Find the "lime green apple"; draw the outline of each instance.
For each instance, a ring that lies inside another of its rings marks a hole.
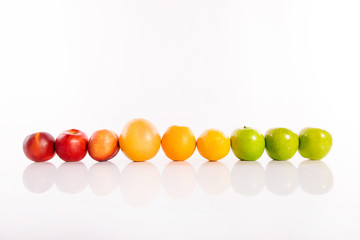
[[[299,152],[302,157],[307,158],[311,160],[319,160],[326,156],[330,150],[332,145],[332,137],[330,133],[322,129],[316,128],[305,128],[300,131],[299,136]]]
[[[239,128],[234,130],[231,135],[231,146],[232,150],[236,157],[242,160],[253,161],[259,159],[263,153],[265,148],[265,139],[263,135],[257,130],[252,128],[246,127],[242,127],[244,128]]]
[[[277,160],[287,160],[293,157],[298,149],[299,143],[299,139],[297,134],[286,128],[272,128],[267,131],[265,135],[265,145],[267,153],[272,159]]]

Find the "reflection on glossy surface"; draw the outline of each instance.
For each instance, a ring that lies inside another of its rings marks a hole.
[[[161,176],[156,166],[148,162],[133,162],[128,164],[121,173],[116,165],[111,162],[96,162],[89,169],[81,162],[65,162],[57,168],[51,162],[32,163],[27,166],[23,173],[23,184],[28,191],[36,193],[43,193],[49,190],[55,182],[58,191],[65,193],[72,194],[80,192],[85,189],[88,182],[92,192],[99,196],[109,195],[120,183],[120,189],[125,199],[131,204],[141,206],[150,203],[157,195],[162,184],[166,193],[173,199],[183,199],[189,197],[193,192],[197,181],[201,189],[211,195],[219,195],[226,191],[231,182],[234,191],[244,196],[252,196],[260,193],[265,185],[270,192],[282,196],[289,195],[295,191],[299,184],[305,193],[315,195],[328,193],[332,189],[333,183],[333,175],[327,165],[322,161],[307,160],[300,163],[297,170],[290,161],[272,161],[268,163],[265,170],[260,162],[254,161],[239,161],[235,163],[230,174],[228,168],[221,162],[206,162],[200,166],[197,173],[189,162],[179,162],[173,161],[166,165]]]
[[[175,199],[180,199],[188,197],[191,195],[195,187],[196,180],[196,176],[195,171],[191,164],[187,162],[183,161],[178,162],[174,161],[167,164],[162,173],[162,184],[165,190],[169,196]]]
[[[143,206],[148,204],[154,200],[158,193],[160,189],[161,183],[160,178],[160,174],[157,168],[152,163],[146,162],[133,162],[128,164],[120,174],[120,189],[125,199],[131,204],[137,206]]]
[[[110,194],[118,185],[119,184],[120,172],[118,168],[114,163],[107,161],[105,162],[98,162],[93,164],[90,168],[88,173],[89,185],[92,192],[99,196],[105,196]]]
[[[298,167],[298,171],[300,182],[301,187],[306,193],[316,195],[324,194],[330,191],[333,185],[333,176],[330,169],[328,167],[324,162],[320,161],[307,160],[300,163]]]
[[[36,163],[32,163],[24,170],[23,175],[23,183],[26,188],[31,192],[38,193],[42,193],[48,191],[52,186],[54,182],[54,176],[56,171],[56,167],[51,163],[49,162],[40,162]]]
[[[63,162],[58,168],[56,172],[56,186],[58,190],[65,193],[72,194],[78,193],[85,189],[85,188],[87,184],[87,169],[84,163],[80,162]]]
[[[261,192],[265,185],[265,172],[263,166],[259,162],[255,161],[238,161],[234,166],[231,173],[231,183],[234,191],[242,195],[247,196],[252,196],[257,194]]]
[[[265,171],[266,182],[266,186],[269,191],[277,195],[284,196],[292,194],[296,189],[299,185],[298,174],[296,169],[292,163],[288,161],[277,161],[273,160],[267,164]]]
[[[230,184],[230,173],[228,169],[223,163],[219,162],[205,162],[205,163],[201,165],[198,171],[197,176],[197,180],[200,187],[207,193],[211,195],[218,195],[226,191],[226,190]]]

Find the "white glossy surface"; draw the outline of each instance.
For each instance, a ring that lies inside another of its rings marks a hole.
[[[359,165],[355,158],[337,158],[339,146],[335,145],[330,154],[321,161],[313,161],[302,159],[298,154],[287,162],[271,161],[265,153],[257,162],[238,161],[231,152],[226,158],[218,162],[208,162],[201,158],[197,152],[187,162],[173,162],[165,158],[161,151],[154,160],[143,163],[134,163],[126,159],[121,153],[111,161],[99,163],[87,157],[80,163],[65,163],[57,157],[46,163],[31,163],[18,151],[18,158],[4,161],[1,176],[2,201],[1,212],[2,235],[7,239],[33,239],[51,236],[56,239],[68,238],[82,238],[97,239],[100,235],[112,239],[119,237],[140,239],[145,238],[185,238],[196,239],[205,236],[212,238],[221,238],[225,233],[231,238],[243,237],[281,239],[291,236],[295,239],[312,239],[315,235],[320,237],[354,239],[358,234],[359,194],[357,190],[359,179],[357,172]],[[14,231],[20,227],[22,231]]]
[[[360,233],[359,115],[360,43],[360,6],[358,0],[331,1],[320,0],[190,1],[151,0],[31,1],[0,1],[0,194],[0,239],[62,239],[300,239],[359,239]],[[289,162],[272,162],[265,153],[257,162],[239,162],[232,153],[218,163],[208,163],[196,153],[185,163],[172,163],[160,151],[156,158],[146,163],[131,163],[121,152],[110,162],[98,163],[87,157],[80,163],[64,163],[57,157],[47,163],[33,164],[22,154],[22,142],[26,135],[38,131],[47,131],[55,137],[64,130],[76,127],[89,135],[97,129],[107,128],[119,133],[126,122],[135,117],[145,117],[154,123],[161,134],[172,124],[190,126],[197,137],[207,128],[217,128],[229,135],[234,129],[245,125],[259,129],[263,133],[271,127],[287,127],[297,132],[308,126],[325,128],[333,135],[334,145],[329,155],[320,162],[308,162],[297,154]]]

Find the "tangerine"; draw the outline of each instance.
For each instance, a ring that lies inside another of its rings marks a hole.
[[[175,161],[183,161],[189,158],[194,152],[196,148],[196,139],[193,133],[189,127],[182,126],[178,126],[174,125],[169,127],[164,134],[161,142],[163,150],[167,157]]]
[[[215,129],[209,129],[204,132],[198,137],[197,142],[197,147],[200,154],[202,156],[210,161],[216,161],[223,158],[229,153],[230,149],[230,141],[229,137],[219,130]]]

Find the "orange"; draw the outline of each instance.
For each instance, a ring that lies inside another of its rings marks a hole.
[[[148,160],[154,157],[157,153],[160,147],[161,143],[161,139],[159,134],[155,126],[149,121],[145,119],[140,118],[129,121],[125,126],[120,135],[119,142],[120,148],[127,157],[133,161],[140,162]]]
[[[220,131],[215,129],[209,129],[204,132],[198,137],[197,142],[197,147],[200,154],[202,156],[210,161],[216,161],[223,158],[229,153],[230,149],[230,138]]]
[[[183,126],[174,126],[169,127],[164,134],[161,141],[163,150],[167,157],[175,161],[183,161],[189,158],[194,152],[196,148],[196,139],[193,133],[190,128]]]

